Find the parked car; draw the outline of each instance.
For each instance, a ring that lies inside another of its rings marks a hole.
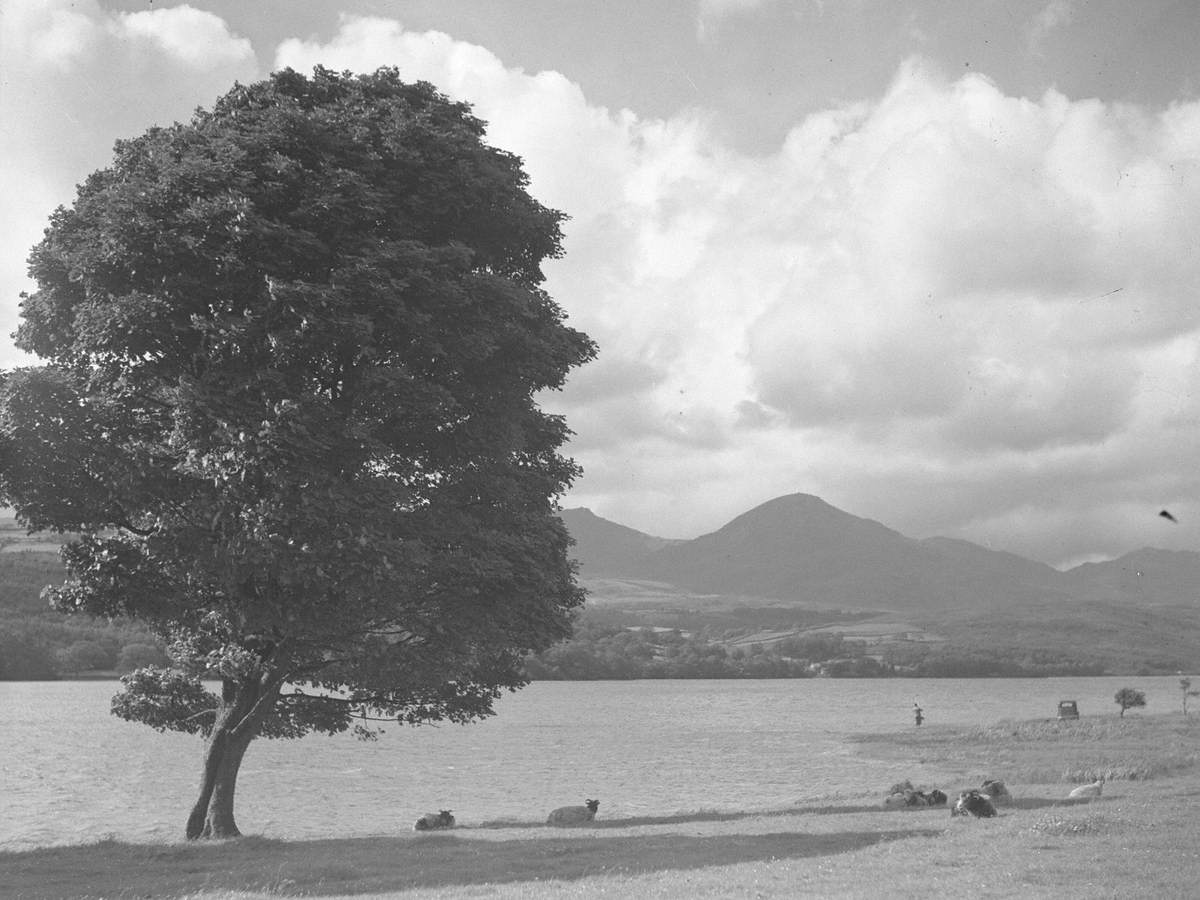
[[[1058,704],[1058,719],[1075,719],[1079,718],[1079,714],[1076,700],[1061,700]]]

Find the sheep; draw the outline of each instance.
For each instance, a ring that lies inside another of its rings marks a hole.
[[[911,788],[895,791],[887,796],[884,801],[884,806],[888,808],[897,807],[911,808],[944,805],[947,801],[947,797],[944,792],[936,789],[928,792],[921,790]]]
[[[892,785],[885,796],[883,803],[884,807],[888,808],[895,807],[901,807],[909,805],[909,795],[914,792],[914,788],[912,784],[909,780]]]
[[[907,779],[891,786],[883,801],[883,807],[888,808],[900,807],[905,808],[912,808],[945,805],[948,799],[945,793],[937,789],[927,790],[915,788],[911,781]]]
[[[1096,798],[1101,796],[1105,778],[1102,777],[1093,783],[1078,786],[1069,792],[1068,797],[1070,799]]]
[[[990,779],[984,781],[982,787],[982,793],[988,796],[992,803],[997,806],[1008,804],[1012,802],[1012,797],[1004,782],[998,780]]]
[[[416,820],[413,827],[415,831],[435,830],[453,827],[455,823],[455,819],[450,810],[441,810],[437,813],[428,813]]]
[[[547,823],[556,826],[567,826],[581,824],[592,821],[596,814],[599,804],[598,800],[588,799],[584,806],[570,806],[554,809],[548,816]]]
[[[961,792],[955,804],[951,809],[951,816],[995,817],[997,813],[991,800],[977,789],[973,789]]]

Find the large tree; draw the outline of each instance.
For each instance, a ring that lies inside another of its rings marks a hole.
[[[426,83],[403,83],[393,69],[354,77],[317,68],[310,79],[288,69],[250,86],[238,86],[189,121],[117,143],[112,165],[89,176],[71,207],[58,209],[29,260],[37,290],[24,296],[17,343],[45,364],[6,373],[0,395],[0,492],[28,527],[82,534],[64,547],[68,579],[48,592],[60,611],[142,620],[169,641],[174,666],[127,675],[112,710],[126,719],[207,736],[200,792],[185,831],[190,838],[237,836],[233,800],[239,764],[252,739],[369,728],[370,721],[469,721],[488,714],[499,693],[524,685],[522,657],[565,636],[582,597],[567,555],[569,539],[554,510],[578,468],[558,451],[569,433],[562,419],[539,410],[536,400],[595,350],[542,289],[542,261],[561,254],[561,214],[533,200],[519,158],[485,144],[483,123]],[[201,678],[220,679],[220,694],[208,691]]]

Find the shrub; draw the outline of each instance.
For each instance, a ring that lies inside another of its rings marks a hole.
[[[58,671],[50,651],[43,643],[30,640],[29,636],[25,634],[0,632],[0,681],[11,680],[50,680],[58,678]]]
[[[71,673],[112,668],[113,659],[109,652],[97,641],[82,640],[72,643],[69,647],[56,651],[55,656],[63,672]]]

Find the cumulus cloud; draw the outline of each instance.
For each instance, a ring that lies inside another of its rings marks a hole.
[[[1174,460],[1197,446],[1195,365],[1200,321],[1188,292],[1200,276],[1194,236],[1200,232],[1200,103],[1153,111],[1068,98],[1052,90],[1037,100],[1008,96],[982,75],[948,78],[918,59],[902,66],[884,97],[815,114],[796,124],[776,154],[751,158],[720,147],[712,123],[695,113],[664,121],[593,107],[577,87],[556,74],[511,70],[486,50],[379,20],[347,19],[328,46],[292,40],[279,49],[279,64],[366,68],[390,63],[475,104],[492,141],[523,156],[540,199],[569,213],[566,258],[550,268],[550,290],[601,346],[601,361],[575,375],[564,394],[547,402],[566,413],[577,434],[572,448],[588,472],[571,499],[633,526],[672,536],[712,529],[756,502],[801,489],[914,534],[951,533],[1062,563],[1098,545],[1117,553],[1153,522],[1131,510],[1194,495],[1197,479]],[[1149,434],[1159,434],[1168,449],[1147,451]]]
[[[90,63],[110,64],[131,55],[135,64],[143,61],[135,58],[151,49],[161,53],[171,60],[194,69],[217,69],[241,65],[255,57],[249,41],[233,34],[220,16],[187,5],[128,13],[113,13],[103,10],[95,0],[10,0],[5,6],[0,28],[6,59],[6,69],[20,71],[27,75],[46,69],[62,72]],[[108,70],[102,70],[107,81]]]
[[[74,185],[110,160],[113,139],[137,134],[151,126],[187,118],[197,105],[209,104],[236,80],[254,80],[259,70],[249,41],[233,34],[219,17],[187,6],[132,13],[106,12],[95,0],[16,0],[4,3],[0,31],[5,83],[0,95],[0,153],[6,162],[0,171],[0,246],[7,248],[0,263],[0,281],[5,293],[0,309],[0,334],[16,330],[17,292],[29,287],[24,276],[26,251],[36,243],[52,209],[73,200]],[[2,364],[11,364],[19,358],[11,348],[3,354]]]
[[[249,40],[233,35],[224,21],[214,14],[184,5],[176,7],[122,14],[110,23],[109,30],[117,39],[133,43],[142,42],[155,47],[170,57],[194,69],[224,70],[228,67],[240,65],[254,58]]]

